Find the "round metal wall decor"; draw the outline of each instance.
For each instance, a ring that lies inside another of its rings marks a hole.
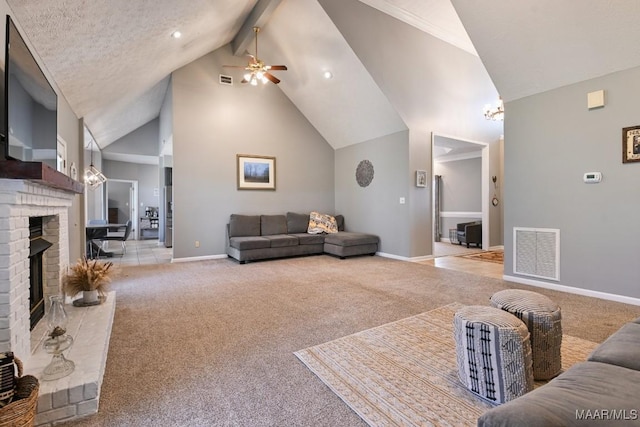
[[[358,165],[356,169],[356,180],[358,184],[362,187],[367,187],[372,181],[374,177],[374,168],[371,162],[367,160],[362,160]]]

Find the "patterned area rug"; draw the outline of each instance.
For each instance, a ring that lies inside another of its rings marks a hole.
[[[371,426],[395,426],[438,425],[475,426],[477,418],[492,406],[469,392],[458,380],[453,332],[453,316],[461,304],[455,303],[405,319],[361,332],[326,343],[296,352],[296,356],[365,421]],[[597,344],[592,342],[564,335],[562,347],[562,365],[565,370],[575,363],[584,360]]]
[[[480,261],[484,261],[502,264],[504,263],[504,251],[488,251],[486,252],[477,253],[466,255],[462,255],[461,257]]]

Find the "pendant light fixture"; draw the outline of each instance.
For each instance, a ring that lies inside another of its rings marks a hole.
[[[94,166],[93,161],[93,146],[94,140],[92,136],[89,144],[90,154],[90,164],[89,168],[85,171],[84,182],[88,185],[90,189],[94,190],[107,181],[106,176],[99,170]]]
[[[493,107],[489,104],[485,105],[483,109],[484,116],[487,120],[498,121],[504,121],[504,105],[501,97],[500,97],[495,107]]]

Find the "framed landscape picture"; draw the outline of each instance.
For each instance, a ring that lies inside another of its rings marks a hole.
[[[237,186],[238,190],[275,190],[276,168],[276,161],[275,157],[237,154]]]
[[[640,126],[631,127],[623,128],[623,136],[622,134],[623,142],[623,163],[636,162],[640,162]]]

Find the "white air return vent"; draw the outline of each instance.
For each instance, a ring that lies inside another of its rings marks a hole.
[[[232,76],[224,75],[220,74],[219,77],[219,82],[220,84],[229,85],[233,85],[233,80]]]
[[[543,229],[514,227],[514,252],[513,256],[514,262],[514,273],[529,276],[559,281],[559,255],[560,233],[560,229]]]

